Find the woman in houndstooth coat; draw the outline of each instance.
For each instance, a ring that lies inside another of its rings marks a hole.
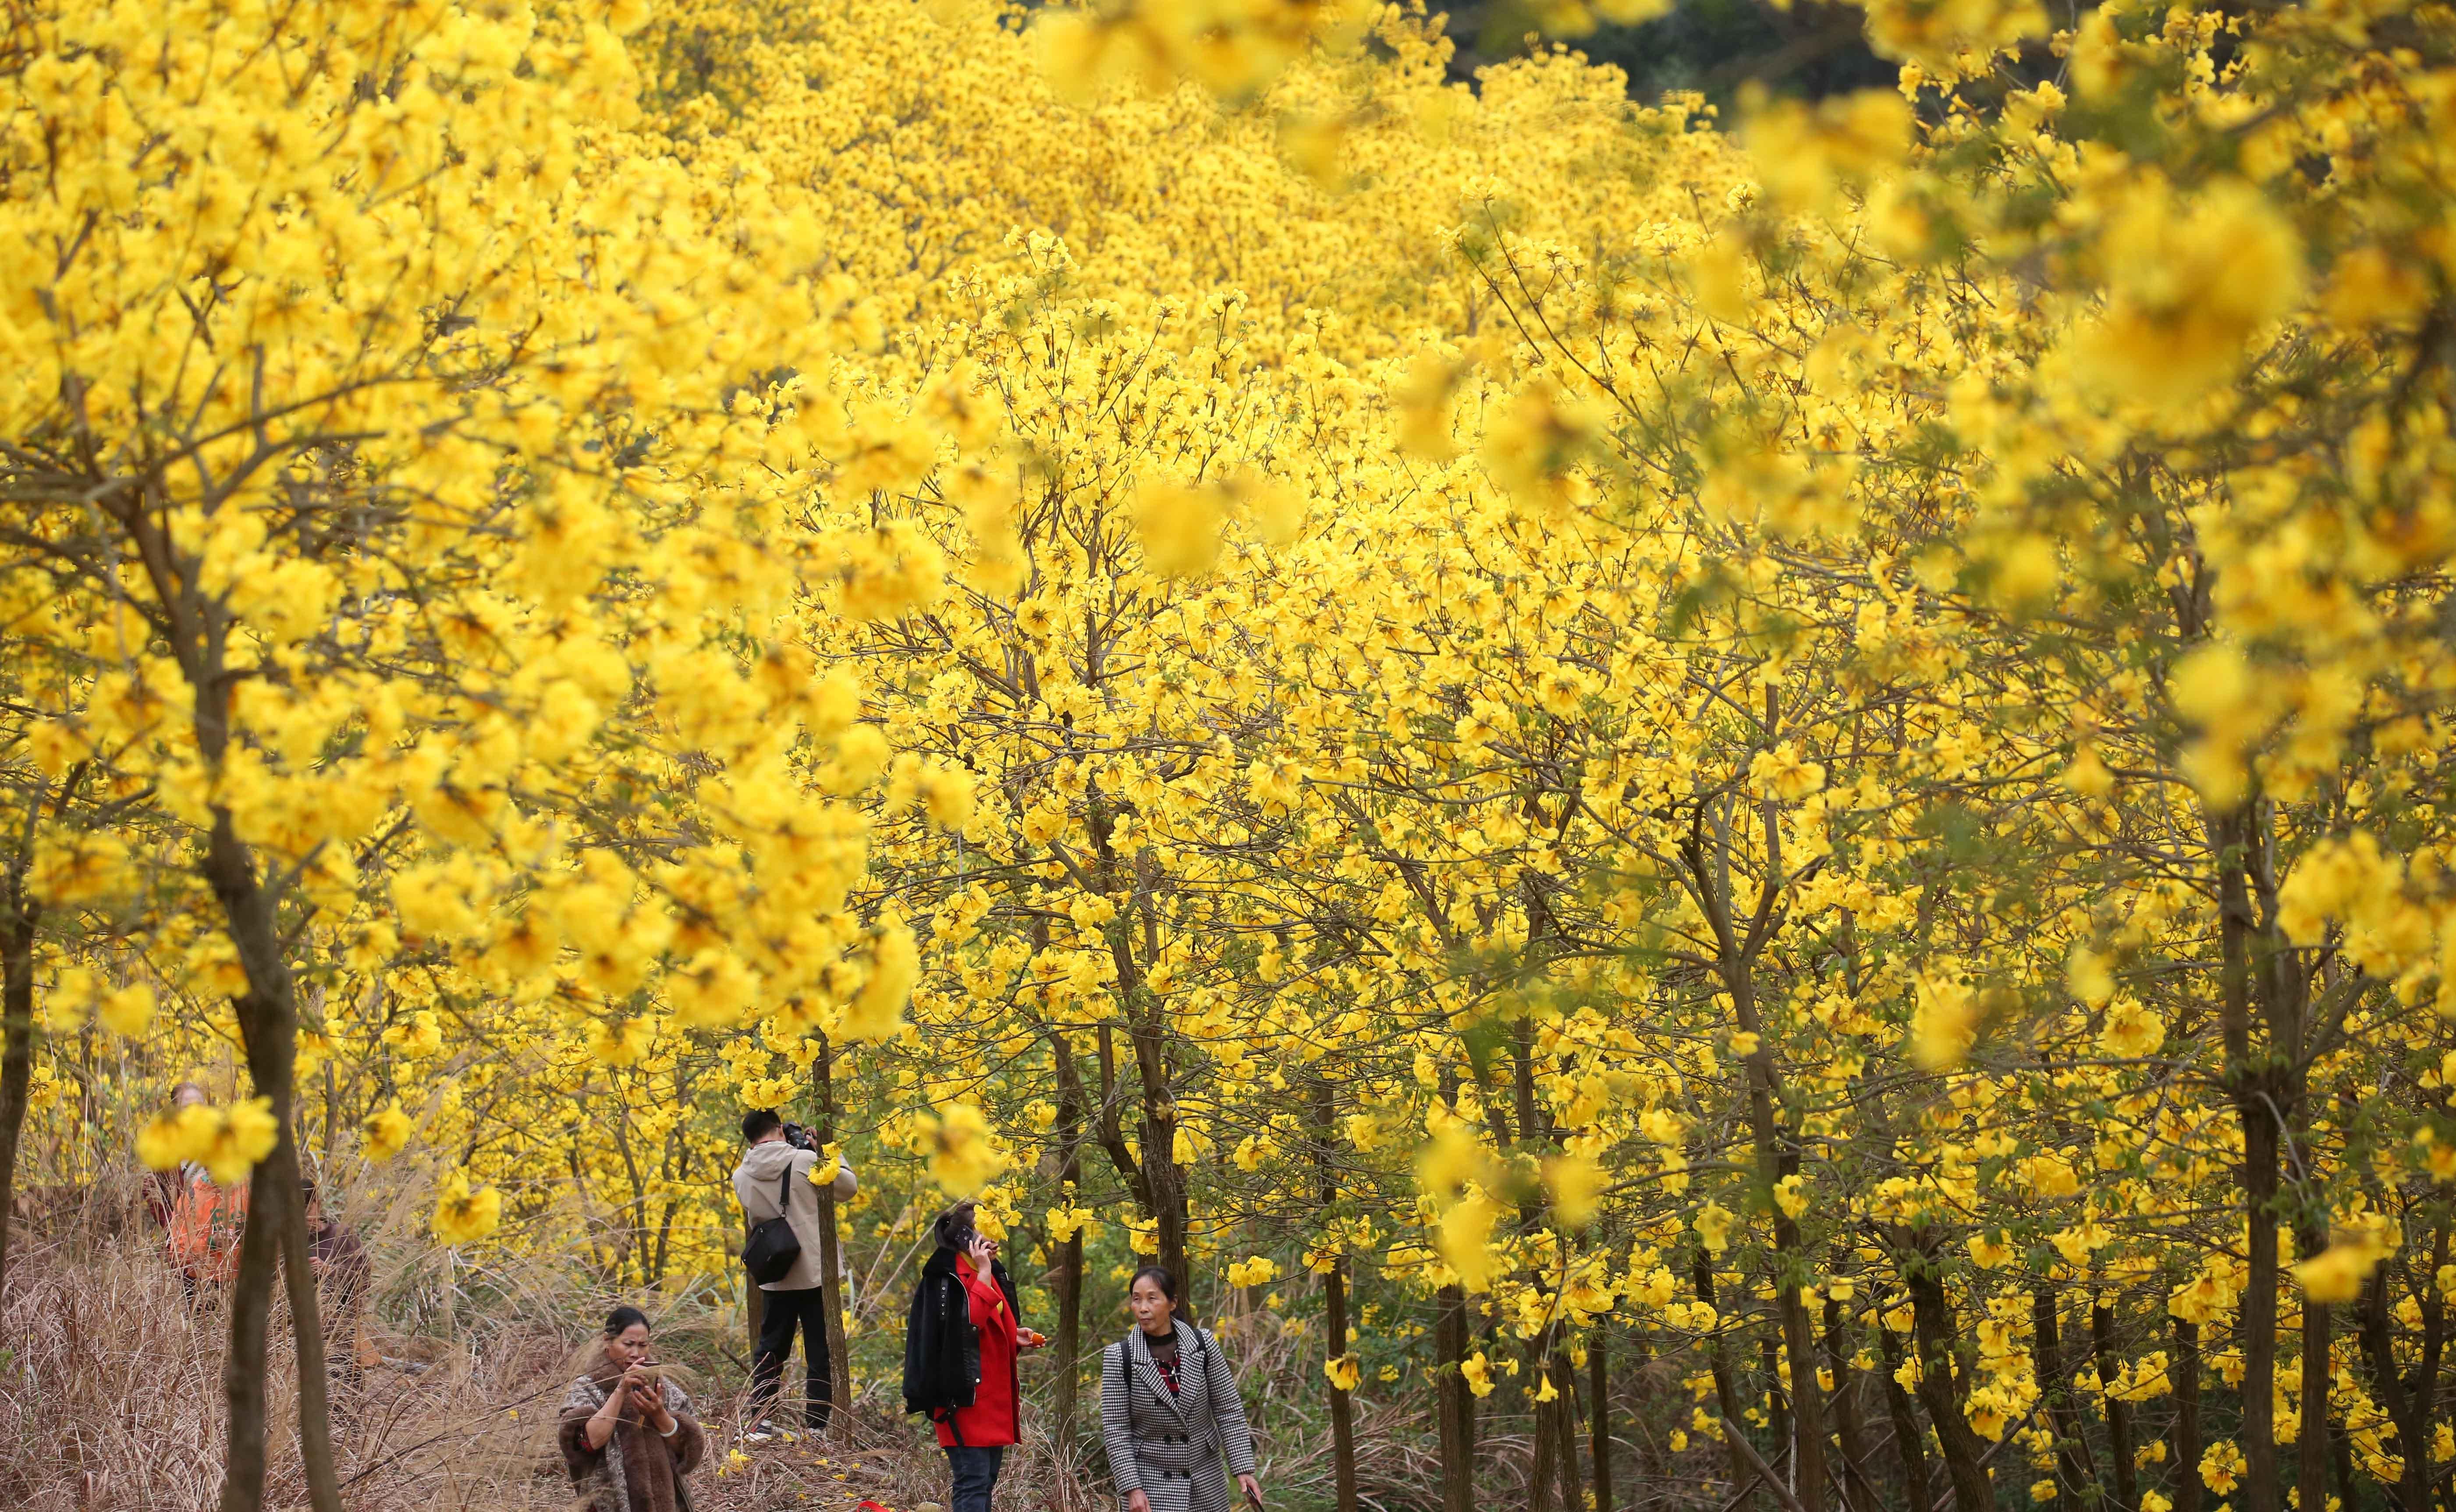
[[[1155,1265],[1142,1268],[1133,1278],[1128,1301],[1138,1325],[1102,1353],[1102,1424],[1109,1461],[1126,1512],[1231,1512],[1225,1467],[1256,1508],[1261,1504],[1251,1435],[1233,1377],[1214,1341],[1197,1326],[1175,1318],[1175,1280],[1166,1270]]]

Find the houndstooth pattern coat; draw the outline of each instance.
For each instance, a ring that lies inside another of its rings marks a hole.
[[[1130,1329],[1126,1338],[1103,1351],[1101,1414],[1107,1454],[1121,1502],[1134,1489],[1143,1490],[1155,1512],[1231,1512],[1229,1476],[1256,1473],[1251,1433],[1234,1379],[1215,1341],[1199,1329],[1180,1319],[1174,1324],[1179,1348],[1178,1392],[1171,1394],[1139,1327]]]

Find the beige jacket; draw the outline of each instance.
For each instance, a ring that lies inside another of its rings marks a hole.
[[[764,1291],[803,1291],[822,1284],[818,1189],[808,1177],[821,1155],[798,1149],[780,1138],[750,1146],[733,1175],[733,1186],[750,1225],[777,1216],[780,1183],[790,1199],[786,1215],[802,1250],[791,1269],[778,1281],[761,1284]],[[857,1180],[849,1165],[839,1160],[833,1182],[833,1195],[841,1202],[857,1192]]]

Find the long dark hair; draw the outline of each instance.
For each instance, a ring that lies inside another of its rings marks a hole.
[[[1174,1305],[1177,1300],[1176,1281],[1170,1271],[1156,1263],[1147,1263],[1136,1271],[1129,1281],[1129,1293],[1145,1278],[1150,1278],[1166,1298]]]

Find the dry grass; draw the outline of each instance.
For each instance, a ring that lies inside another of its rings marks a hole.
[[[135,1201],[135,1176],[122,1174],[72,1193],[61,1188],[16,1244],[0,1312],[0,1507],[38,1512],[197,1512],[217,1498],[224,1436],[219,1377],[228,1318],[215,1299],[190,1305]],[[424,1194],[356,1172],[349,1216],[368,1242],[377,1276],[365,1338],[375,1360],[337,1400],[336,1449],[351,1512],[563,1512],[572,1502],[552,1436],[561,1400],[610,1297],[577,1264],[554,1259],[499,1260],[477,1269],[422,1239]],[[899,1412],[892,1379],[871,1381],[824,1442],[743,1443],[744,1320],[738,1299],[706,1293],[665,1300],[656,1324],[660,1357],[680,1364],[713,1449],[692,1488],[700,1512],[843,1512],[867,1498],[902,1512],[946,1498],[945,1462],[921,1424]],[[1276,1507],[1318,1505],[1331,1475],[1317,1377],[1306,1340],[1263,1317],[1225,1319]],[[1088,1380],[1077,1441],[1054,1444],[1028,1402],[1024,1447],[1011,1456],[997,1494],[999,1512],[1104,1512],[1115,1505],[1096,1443],[1096,1389]],[[1366,1400],[1358,1424],[1361,1491],[1372,1512],[1416,1512],[1441,1504],[1431,1423],[1405,1402]],[[276,1422],[268,1505],[302,1507],[303,1482],[289,1428],[296,1386],[286,1311],[276,1308],[271,1390]],[[1525,1504],[1525,1441],[1498,1414],[1483,1430],[1480,1474],[1487,1506]],[[890,1299],[866,1297],[865,1330],[895,1326],[875,1312]]]
[[[133,1183],[103,1183],[16,1236],[0,1318],[0,1506],[32,1512],[194,1512],[216,1500],[224,1453],[220,1380],[228,1317],[215,1297],[192,1305],[145,1222],[131,1221]],[[608,1299],[551,1261],[473,1271],[406,1239],[394,1213],[368,1211],[378,1305],[364,1334],[376,1361],[336,1400],[336,1449],[351,1512],[563,1512],[572,1501],[552,1439],[558,1407]],[[659,1320],[660,1354],[678,1363],[711,1440],[711,1461],[693,1481],[701,1512],[845,1509],[867,1498],[899,1510],[944,1499],[944,1462],[931,1440],[871,1390],[824,1440],[743,1444],[740,1311],[706,1298],[683,1298]],[[1045,1446],[1020,1451],[1001,1481],[999,1507],[1083,1512],[1107,1503],[1086,1473]],[[288,1425],[296,1407],[286,1310],[276,1309],[270,1406],[281,1428],[273,1448],[268,1505],[303,1506],[303,1479]]]

